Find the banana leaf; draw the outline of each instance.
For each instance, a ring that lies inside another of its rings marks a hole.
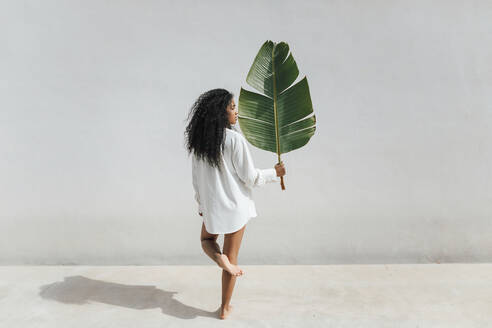
[[[300,73],[287,43],[283,42],[275,43],[269,40],[263,44],[255,58],[246,79],[247,84],[261,93],[249,91],[241,87],[238,103],[238,121],[242,132],[247,140],[254,146],[260,149],[276,153],[278,157],[278,163],[282,163],[281,155],[304,146],[314,134],[316,127],[316,118],[314,114],[307,80],[306,76],[292,86]],[[281,180],[281,189],[285,190],[284,180],[282,175]]]

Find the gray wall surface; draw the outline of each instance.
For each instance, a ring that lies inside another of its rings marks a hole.
[[[287,171],[284,191],[275,183],[254,190],[258,216],[248,223],[239,255],[239,264],[266,264],[492,262],[492,1],[53,1],[10,1],[0,3],[0,264],[212,264],[200,245],[201,217],[197,214],[191,180],[191,161],[184,148],[184,127],[189,108],[201,92],[222,86],[238,96],[241,86],[251,90],[244,80],[256,53],[265,40],[288,42],[300,69],[299,79],[307,75],[317,121],[317,132],[306,146],[282,156]],[[258,168],[274,167],[277,156],[249,145]]]

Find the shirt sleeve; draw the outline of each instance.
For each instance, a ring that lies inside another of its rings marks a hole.
[[[280,177],[277,177],[275,168],[263,169],[255,168],[246,140],[243,136],[239,136],[236,140],[233,151],[232,158],[232,162],[237,173],[240,179],[250,188],[261,186],[267,183],[276,182],[280,181]]]
[[[201,214],[203,212],[200,200],[200,198],[198,186],[197,172],[196,167],[196,160],[194,156],[193,155],[192,162],[192,181],[194,192],[194,197],[198,205],[198,210]]]

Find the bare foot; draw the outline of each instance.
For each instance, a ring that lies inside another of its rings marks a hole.
[[[221,305],[219,318],[222,319],[222,320],[227,318],[227,317],[231,312],[233,308],[232,305],[229,304],[227,307],[225,307]]]
[[[238,267],[238,266],[231,263],[230,262],[226,254],[221,254],[218,260],[218,265],[229,273],[234,276],[240,276],[244,273],[243,270]]]

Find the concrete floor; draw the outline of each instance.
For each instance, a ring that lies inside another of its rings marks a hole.
[[[119,327],[216,327],[221,325],[231,327],[444,327],[492,327],[492,264],[395,264],[390,265],[257,266],[253,265],[239,265],[245,272],[245,276],[238,278],[231,303],[235,307],[230,317],[223,321],[216,318],[221,299],[221,269],[213,265],[205,266],[0,266],[0,327],[10,328],[31,327]]]

